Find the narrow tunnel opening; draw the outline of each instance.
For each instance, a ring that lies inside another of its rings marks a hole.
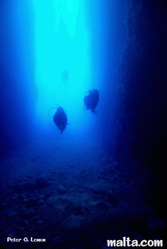
[[[65,111],[67,115],[69,125],[66,128],[62,135],[65,136],[72,136],[76,138],[80,135],[83,137],[89,131],[93,131],[90,126],[95,124],[95,117],[91,116],[86,110],[83,99],[88,90],[99,88],[99,82],[95,80],[93,67],[94,61],[92,53],[91,35],[87,18],[86,6],[85,1],[73,1],[69,0],[65,1],[42,1],[44,2],[34,1],[36,17],[35,26],[35,33],[36,47],[35,51],[36,57],[36,64],[35,77],[38,94],[36,109],[36,118],[37,126],[41,126],[45,129],[51,129],[52,133],[54,128],[57,132],[53,134],[57,136],[59,132],[53,124],[53,120],[48,117],[47,113],[50,108],[55,107],[51,110],[50,115],[53,116],[58,106],[61,106]]]
[[[80,1],[43,1],[42,4],[38,1],[34,1],[36,13],[36,23],[35,27],[36,31],[36,82],[38,90],[37,110],[37,116],[43,117],[43,123],[47,118],[46,113],[50,107],[57,105],[61,105],[69,111],[74,110],[76,113],[78,105],[77,101],[82,98],[83,93],[90,87],[90,77],[89,73],[90,61],[88,53],[89,46],[88,39],[88,33],[85,28],[84,19],[84,14],[81,13],[83,8],[79,2]],[[74,109],[75,100],[77,104]]]

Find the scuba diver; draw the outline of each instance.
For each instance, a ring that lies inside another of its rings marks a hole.
[[[92,89],[94,90],[90,90],[86,93],[88,93],[84,98],[84,102],[87,108],[87,110],[91,109],[92,112],[95,113],[95,109],[99,101],[99,91],[96,89]]]
[[[66,127],[67,123],[67,116],[64,110],[60,105],[57,109],[56,113],[52,116],[49,115],[49,111],[52,109],[56,108],[57,107],[53,107],[48,110],[48,115],[53,118],[53,120],[56,125],[60,131],[61,135],[62,134]]]

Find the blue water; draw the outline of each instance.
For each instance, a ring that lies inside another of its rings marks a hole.
[[[167,23],[167,7],[164,1],[110,0],[24,0],[12,0],[8,1],[0,0],[0,145],[1,189],[0,204],[0,243],[2,248],[12,248],[103,249],[107,248],[107,239],[120,239],[124,236],[139,240],[146,239],[165,239],[166,220],[165,188],[167,162],[166,157],[167,139],[166,126],[167,122],[166,57],[167,32],[165,28]],[[99,90],[99,98],[93,111],[85,106],[84,98],[94,89]],[[57,124],[53,118],[59,107],[62,107],[65,123]],[[33,238],[44,238],[46,242],[33,242]],[[11,242],[20,237],[21,242]],[[28,242],[23,241],[26,236]]]

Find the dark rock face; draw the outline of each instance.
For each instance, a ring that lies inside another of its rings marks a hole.
[[[46,178],[42,177],[39,177],[36,179],[36,183],[35,188],[38,189],[42,189],[48,186],[48,182]]]
[[[34,31],[34,25],[32,24],[34,21],[33,10],[30,2],[26,1],[22,6],[21,2],[19,5],[22,9],[22,10],[19,16],[15,7],[12,11],[9,5],[4,4],[1,0],[0,7],[0,21],[1,25],[0,34],[0,52],[1,56],[0,63],[0,114],[0,119],[4,121],[0,123],[0,155],[6,154],[10,151],[21,146],[20,144],[27,142],[31,137],[32,119],[34,115],[34,106],[36,99],[36,92],[34,70],[35,63],[34,60],[34,52],[33,43],[34,39],[33,35]],[[18,4],[17,2],[11,1],[11,4]],[[22,46],[19,46],[21,42]]]
[[[22,190],[25,191],[29,191],[34,190],[34,185],[31,183],[26,183],[22,184]]]
[[[142,156],[149,163],[161,163],[166,162],[167,136],[166,123],[167,125],[167,94],[166,83],[167,79],[166,70],[166,61],[167,51],[166,47],[167,37],[167,32],[165,28],[167,21],[167,6],[161,2],[156,0],[152,1],[140,1],[134,0],[132,1],[128,1],[129,11],[127,25],[128,39],[122,59],[122,63],[120,69],[120,76],[119,103],[118,114],[121,125],[121,132],[129,150],[135,159],[140,160]]]
[[[75,201],[77,202],[74,202],[73,207],[73,213],[76,215],[81,215],[82,213],[82,206],[80,202],[79,201]]]
[[[151,202],[155,203],[156,209],[165,209],[163,201],[165,198],[165,193],[164,188],[166,179],[167,153],[167,89],[166,85],[167,79],[166,69],[167,65],[167,50],[166,46],[167,42],[167,4],[163,1],[154,0],[148,1],[128,0],[127,36],[128,34],[127,43],[122,58],[121,65],[119,69],[119,82],[117,115],[120,129],[117,132],[117,144],[116,155],[119,160],[126,160],[128,154],[130,159],[133,158],[140,165],[138,170],[145,175],[145,171],[143,165],[147,167],[150,172],[147,179],[143,179],[138,181],[143,193],[149,192],[147,198]]]
[[[27,208],[33,207],[36,206],[37,202],[35,199],[31,199],[27,200],[25,204]]]
[[[21,192],[22,191],[21,188],[21,184],[17,184],[12,187],[13,191],[17,192]]]
[[[17,184],[12,187],[14,192],[21,193],[21,192],[34,190],[34,185],[31,183],[24,183],[22,184]]]
[[[60,185],[59,184],[58,189],[59,194],[65,194],[67,191],[66,187],[62,185]]]

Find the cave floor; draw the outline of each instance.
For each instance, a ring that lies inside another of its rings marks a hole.
[[[124,236],[139,240],[143,239],[157,238],[161,238],[163,233],[164,224],[143,199],[138,190],[134,181],[123,164],[116,161],[103,150],[100,144],[90,140],[79,140],[71,141],[63,140],[59,141],[45,140],[36,141],[17,151],[1,159],[1,202],[0,207],[1,211],[0,242],[4,248],[24,248],[37,248],[80,249],[94,248],[97,249],[103,249],[108,248],[106,243],[107,239],[120,239]],[[46,242],[34,243],[33,241],[16,243],[6,242],[7,237],[18,238],[42,238],[46,239]]]

